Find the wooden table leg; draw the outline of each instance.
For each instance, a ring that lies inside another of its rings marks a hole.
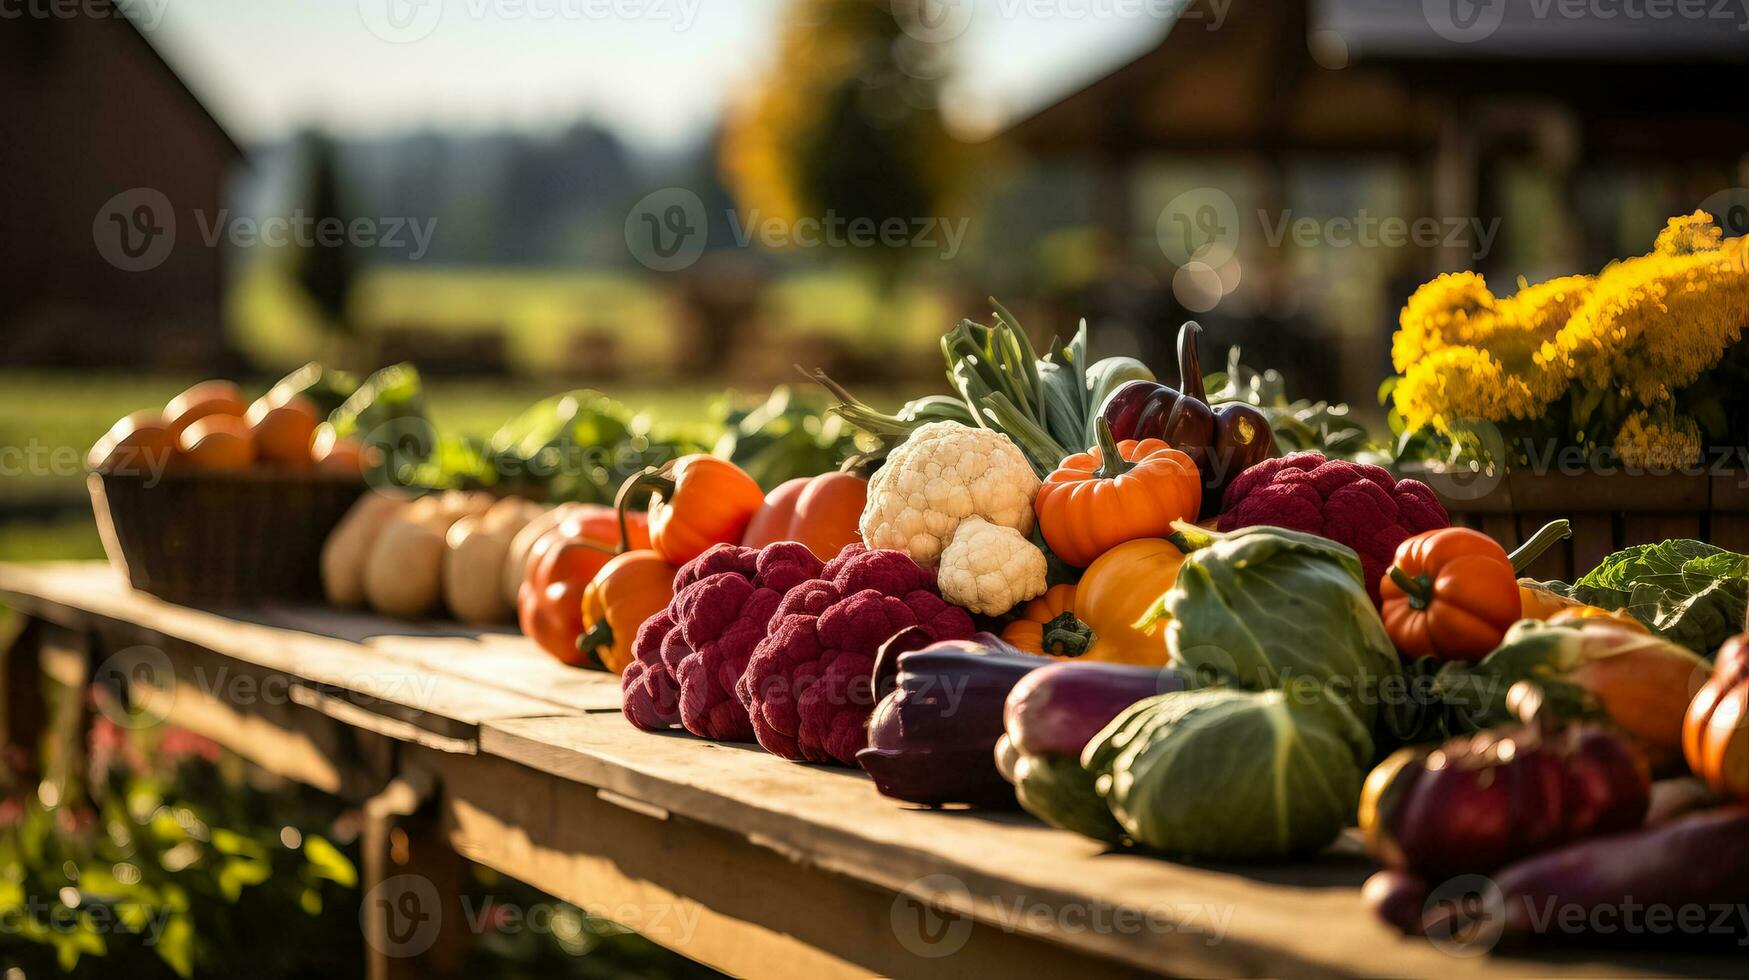
[[[468,863],[456,853],[441,828],[436,805],[436,779],[426,770],[411,768],[364,804],[365,826],[362,841],[365,889],[361,917],[367,948],[367,977],[371,980],[460,976],[468,939],[460,897]]]

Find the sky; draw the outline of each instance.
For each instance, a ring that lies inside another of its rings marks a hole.
[[[242,142],[275,139],[304,124],[318,124],[346,134],[379,134],[420,128],[537,130],[591,117],[646,150],[677,149],[705,135],[720,116],[731,93],[765,69],[790,0],[121,0],[137,24],[226,127]],[[960,118],[982,126],[1023,113],[1108,72],[1157,42],[1173,7],[1189,0],[925,0],[939,5],[938,19],[916,28],[949,38],[959,81],[950,95]]]

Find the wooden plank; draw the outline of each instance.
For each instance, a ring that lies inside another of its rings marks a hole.
[[[637,731],[617,717],[590,715],[576,718],[523,719],[489,723],[482,730],[481,755],[502,758],[733,833],[800,865],[848,877],[892,896],[905,893],[994,928],[1019,931],[1093,959],[1137,969],[1193,975],[1381,973],[1395,975],[1614,975],[1682,969],[1682,959],[1569,951],[1531,958],[1452,959],[1424,942],[1394,937],[1362,907],[1357,888],[1372,869],[1369,862],[1348,848],[1288,866],[1191,866],[1109,851],[1096,842],[1046,827],[1022,815],[907,808],[879,796],[860,772],[788,763],[753,748]],[[1050,928],[1055,916],[1098,907],[1134,910],[1158,926],[1130,933]],[[1016,908],[1044,910],[1043,925],[1012,913]],[[506,815],[505,826],[536,819],[540,814]],[[1218,941],[1210,942],[1212,922],[1220,922]]]
[[[690,958],[734,975],[791,978],[887,976],[926,977],[1086,975],[1090,963],[1073,951],[1019,931],[1004,931],[826,870],[769,847],[751,846],[743,836],[551,775],[490,759],[452,756],[429,760],[442,771],[446,819],[454,846],[462,854],[627,927]],[[447,922],[458,910],[445,909],[439,918]]]
[[[132,590],[101,563],[0,564],[0,589],[12,604],[33,615],[100,634],[116,649],[135,643],[155,647],[178,641],[280,674],[317,693],[306,702],[319,710],[346,711],[346,723],[370,727],[376,717],[380,733],[403,739],[411,726],[435,734],[438,744],[472,747],[481,720],[561,714],[578,710],[398,658],[392,650],[320,632],[320,618],[304,614],[306,630],[270,625],[271,612],[256,610],[203,610],[175,605]],[[604,701],[598,681],[591,689],[592,704]],[[384,620],[376,620],[378,633],[395,627]],[[225,681],[223,676],[207,679],[214,684]]]

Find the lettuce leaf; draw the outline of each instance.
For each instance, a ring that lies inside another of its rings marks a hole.
[[[1573,585],[1571,595],[1578,600],[1607,609],[1626,611],[1663,637],[1709,658],[1724,640],[1743,629],[1749,596],[1749,558],[1696,540],[1672,539],[1660,543],[1634,546],[1612,554]]]

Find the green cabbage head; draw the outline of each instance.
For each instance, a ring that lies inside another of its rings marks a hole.
[[[1081,759],[1113,815],[1136,844],[1162,853],[1206,860],[1262,860],[1315,851],[1331,843],[1353,819],[1373,744],[1367,730],[1342,702],[1318,685],[1307,683],[1282,691],[1253,692],[1218,688],[1158,695],[1131,706],[1088,744]]]
[[[1252,691],[1279,688],[1288,682],[1310,677],[1345,701],[1370,732],[1378,715],[1380,682],[1401,672],[1397,653],[1365,588],[1360,560],[1352,549],[1320,536],[1259,525],[1218,537],[1187,557],[1158,611],[1170,617],[1165,633],[1172,667],[1189,671],[1206,682],[1219,678]]]

